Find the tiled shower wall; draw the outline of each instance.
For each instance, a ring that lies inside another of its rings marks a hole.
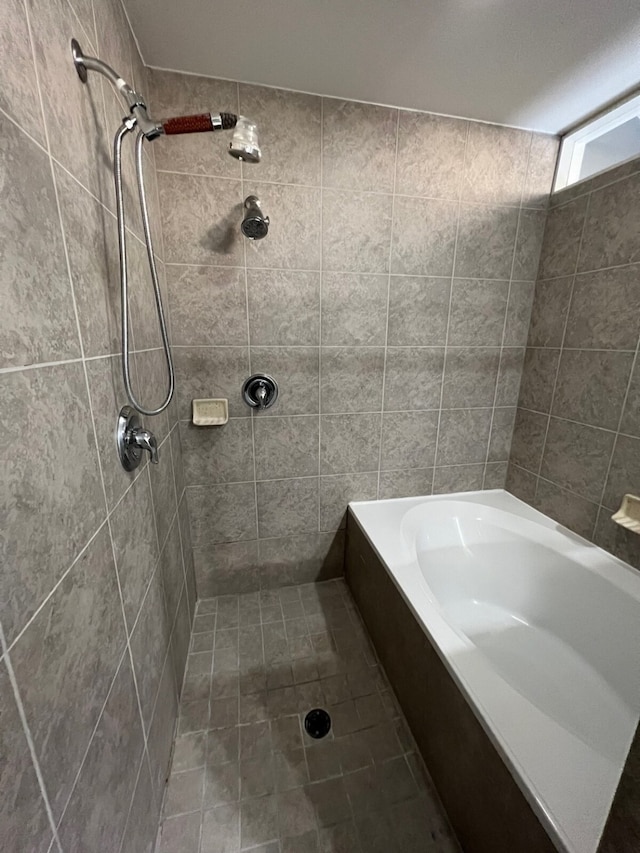
[[[639,568],[640,564],[640,539],[610,520],[626,492],[638,493],[640,481],[640,365],[636,363],[640,328],[640,161],[636,160],[555,195],[548,219],[535,294],[508,476],[509,489],[553,518]]]
[[[506,488],[551,517],[640,569],[640,538],[610,520],[626,492],[637,494],[640,487],[640,366],[637,359],[640,328],[640,160],[635,160],[554,195],[547,223],[536,287]],[[604,853],[635,849],[640,843],[640,796],[639,792],[640,734],[637,730],[599,849]]]
[[[120,382],[117,249],[110,158],[111,139],[124,110],[95,74],[83,87],[72,65],[69,42],[75,35],[88,53],[98,53],[126,77],[145,89],[145,75],[119,1],[7,0],[0,5],[0,285],[2,294],[0,392],[3,425],[0,448],[2,476],[0,599],[0,843],[3,853],[106,850],[139,853],[152,849],[167,768],[195,598],[176,413],[146,420],[162,442],[160,466],[145,466],[129,476],[119,466],[113,437],[117,412],[126,399]],[[155,324],[151,286],[136,275],[133,330],[137,384],[146,397],[165,382]],[[130,220],[131,269],[140,273],[144,262],[139,219]],[[157,222],[157,194],[153,162],[146,163]],[[125,175],[128,198],[135,192],[130,167]]]
[[[159,140],[156,151],[178,388],[178,404],[198,590],[204,596],[314,580],[341,572],[344,515],[348,501],[504,485],[534,285],[557,146],[556,139],[496,126],[154,70],[151,102],[158,115],[223,109],[253,117],[260,131],[264,159],[259,165],[239,164],[226,154],[226,139],[195,136]],[[253,416],[239,396],[243,380],[255,371],[273,374],[281,388],[274,408]],[[201,429],[189,424],[192,398],[227,396],[231,418],[225,427]],[[259,196],[272,223],[266,239],[250,244],[241,235],[242,201],[251,192]]]

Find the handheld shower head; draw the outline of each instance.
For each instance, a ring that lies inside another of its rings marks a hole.
[[[227,130],[235,127],[238,117],[230,113],[203,113],[199,114],[175,117],[165,120],[162,124],[163,132],[167,135],[173,135],[189,133],[207,132],[217,130]]]
[[[229,152],[233,157],[247,162],[256,163],[260,161],[261,157],[261,151],[259,145],[257,127],[251,120],[243,116],[239,116],[236,123],[229,146]]]
[[[251,240],[258,240],[267,236],[270,221],[268,217],[263,213],[259,199],[254,195],[249,195],[244,202],[245,213],[241,225],[242,234]]]
[[[161,126],[163,132],[167,135],[171,135],[233,129],[233,133],[228,152],[237,159],[253,163],[259,162],[261,158],[261,151],[259,146],[257,128],[255,124],[247,118],[229,113],[203,113],[194,115],[175,117],[164,121]]]

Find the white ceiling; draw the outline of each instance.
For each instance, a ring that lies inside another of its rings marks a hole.
[[[124,0],[146,64],[158,67],[345,98],[454,115],[552,132],[562,131],[640,82],[640,3],[636,0],[262,0]]]

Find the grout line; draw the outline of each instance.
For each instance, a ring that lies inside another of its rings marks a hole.
[[[121,841],[118,849],[118,853],[122,853],[122,851],[132,815],[132,810],[135,796],[145,764],[148,760],[147,751],[143,749],[135,782],[133,787],[131,800],[128,811],[126,820],[124,824]]]
[[[120,351],[102,354],[48,362],[41,362],[0,368],[0,374],[9,374],[30,370],[75,364],[118,358],[122,357]],[[314,345],[275,345],[263,346],[252,346],[252,349],[285,350],[333,349],[382,350],[385,346],[353,345],[328,345],[321,347]],[[249,350],[248,345],[189,345],[171,344],[172,350]],[[565,347],[564,351],[580,352],[635,353],[635,349],[608,349]],[[391,345],[388,349],[399,350],[444,350],[445,344],[428,346],[416,345]],[[450,350],[501,350],[499,345],[451,345],[445,348]],[[131,354],[136,355],[163,351],[161,347],[131,349]],[[542,347],[504,346],[505,350],[542,349],[559,349],[559,347]],[[295,417],[310,413],[293,413],[288,415],[269,415],[266,417]],[[457,408],[490,408],[488,406],[456,407]],[[392,410],[394,411],[428,411],[428,409],[404,410]],[[233,415],[229,419],[238,419],[243,416]],[[361,412],[344,412],[344,414],[356,414]],[[323,414],[334,414],[332,411]],[[188,420],[186,417],[178,420]]]
[[[545,476],[539,475],[520,464],[513,462],[509,462],[509,465],[531,476],[537,481],[541,481],[553,486],[561,491],[566,493],[576,498],[597,508],[599,514],[601,511],[610,512],[612,508],[610,508],[600,502],[587,497],[566,486],[559,484]]]
[[[437,462],[440,439],[441,424],[444,396],[447,359],[447,351],[449,347],[449,337],[455,275],[462,204],[461,200],[463,182],[466,169],[471,124],[468,124],[466,131],[465,148],[459,188],[458,210],[452,264],[452,269],[449,284],[450,290],[445,339],[445,349],[441,381],[440,402],[438,412],[435,449],[433,466],[434,472],[431,489],[432,493],[435,482],[435,469]]]
[[[438,412],[437,408],[431,409],[391,409],[383,411],[328,412],[322,415],[323,418],[340,417],[355,417],[371,415],[394,414],[409,414],[413,413],[422,414],[432,412]],[[301,413],[299,414],[271,415],[264,416],[260,419],[265,423],[276,422],[282,420],[305,419],[311,419],[316,417],[316,413]],[[487,411],[491,409],[489,404],[481,406],[459,407],[451,407],[443,409],[446,411]],[[230,417],[228,421],[237,421],[242,422],[248,420],[249,416],[240,416],[236,415]],[[505,405],[495,406],[499,409],[515,409],[519,407],[515,405]],[[181,418],[179,422],[186,424],[192,423],[189,418]]]
[[[324,200],[324,98],[320,98],[320,129],[319,152],[320,185],[319,192],[319,266],[318,299],[318,340],[319,344],[318,361],[318,477],[321,473],[322,443],[322,316],[323,308],[322,304],[323,288],[324,244],[323,230],[324,216],[323,208]],[[320,482],[318,479],[318,493],[317,497],[318,513],[318,532],[321,532],[322,505],[320,490]]]
[[[489,463],[489,458],[491,447],[497,400],[504,349],[504,342],[506,334],[512,288],[512,283],[510,280],[507,290],[507,296],[503,323],[502,340],[499,352],[498,364],[495,378],[494,389],[493,404],[491,408],[491,413],[486,451],[484,464],[485,468],[483,476],[481,489],[485,489],[486,475],[486,468]],[[514,258],[512,264],[512,271],[515,261],[515,247],[517,244],[518,233],[520,222],[520,215],[519,213],[514,246]]]
[[[522,202],[529,172],[531,153],[534,138],[532,133],[529,143],[526,165],[523,176],[521,191],[521,203],[517,219],[513,250],[512,261],[507,292],[507,297],[498,364],[498,368],[495,380],[494,393],[485,460],[485,467],[481,488],[485,490],[486,477],[491,445],[502,363],[503,358],[513,283],[517,250],[521,224]],[[515,422],[511,430],[511,439],[512,441]],[[535,283],[532,297],[531,308],[535,292]],[[522,376],[522,369],[520,374],[520,380]]]
[[[58,829],[62,824],[74,794],[97,730],[102,720],[105,709],[110,697],[124,660],[127,653],[127,646],[126,642],[123,648],[103,703],[100,710],[85,749],[70,787],[69,793],[59,818],[58,823]],[[146,742],[143,751],[146,749]]]
[[[281,350],[318,350],[322,349],[337,350],[353,349],[360,350],[385,350],[384,344],[373,345],[316,345],[305,344],[301,345],[254,345],[252,349]],[[247,345],[240,344],[230,345],[190,344],[188,345],[174,345],[173,349],[202,350],[220,349],[243,350],[248,349]],[[445,350],[445,344],[436,345],[390,345],[388,349],[417,350]],[[447,349],[466,350],[486,349],[499,350],[501,345],[492,344],[488,345],[449,345]],[[136,350],[136,352],[162,351],[158,346],[149,350]],[[524,346],[514,346],[510,349],[524,349]]]
[[[328,479],[355,475],[378,474],[377,468],[358,471],[345,471],[306,475],[261,479],[256,482],[260,484],[264,483],[287,482],[301,480]],[[383,468],[380,473],[387,473],[407,471],[426,471],[435,468],[441,469],[460,468],[485,464],[481,462],[466,462],[435,466],[431,465],[425,465],[415,468]],[[208,488],[215,489],[221,487],[253,484],[254,480],[229,480],[215,482],[193,483],[185,488],[190,489],[199,489]],[[508,461],[508,459],[491,460],[497,464]],[[284,537],[267,537],[261,536],[260,539],[276,539]],[[236,541],[254,541],[252,540],[232,540]]]
[[[489,203],[463,198],[453,198],[446,196],[415,195],[406,193],[382,192],[371,190],[364,190],[342,185],[335,186],[318,184],[295,183],[284,181],[258,180],[252,182],[252,186],[261,185],[289,187],[294,189],[319,190],[325,189],[333,193],[351,194],[361,196],[385,197],[390,198],[394,195],[403,199],[412,199],[450,204],[452,208],[459,203],[472,207],[490,209],[510,209],[514,210],[522,208],[536,211],[545,209],[540,207],[521,204],[521,201],[508,204],[497,202]],[[243,182],[242,178],[231,177],[224,175],[164,169],[157,169],[158,174],[181,175],[188,177],[201,178],[209,181],[213,180],[234,183]],[[397,122],[399,124],[399,112]]]
[[[243,270],[243,265],[231,265],[208,263],[165,262],[166,267],[207,269],[211,268],[223,271],[228,270]],[[265,267],[253,266],[248,270],[252,273],[261,272],[309,273],[314,274],[319,274],[319,267],[314,268],[296,267],[279,267],[273,266]],[[360,272],[352,270],[333,270],[327,269],[323,271],[332,275],[386,278],[390,273],[370,272]],[[391,278],[401,278],[434,280],[449,279],[448,275],[410,274],[391,272]],[[508,282],[509,278],[482,278],[486,282]],[[475,281],[478,279],[468,276],[456,276],[458,280]],[[622,266],[638,266],[640,262],[633,264],[627,264]],[[562,278],[567,276],[558,276]],[[554,279],[546,279],[550,281]]]
[[[12,689],[14,699],[34,770],[52,834],[52,840],[49,850],[53,849],[54,843],[58,851],[62,851],[56,823],[51,806],[31,733],[22,701],[15,673],[13,668],[2,625],[0,623],[0,649],[2,653],[1,657],[5,664]]]
[[[597,273],[640,267],[640,261],[631,261],[626,263],[585,270],[578,270],[575,274],[576,277],[587,276]],[[546,283],[557,281],[571,277],[572,273],[565,273],[565,274],[554,276],[550,276],[543,278],[537,280]]]
[[[48,156],[49,156],[48,148],[40,142],[31,134],[8,112],[0,107],[0,116],[4,117],[20,131],[39,149]],[[44,129],[44,117],[41,115],[42,125]]]
[[[125,654],[128,654],[129,661],[135,690],[140,722],[143,738],[143,752],[147,753],[148,749],[147,733],[145,725],[134,659],[131,647],[131,639],[140,618],[151,585],[154,579],[156,571],[159,571],[160,556],[152,573],[133,625],[130,633],[128,627],[124,605],[124,599],[116,555],[115,545],[113,535],[109,521],[106,522],[109,524],[109,532],[111,541],[112,555],[115,567],[116,577],[120,599],[121,611],[125,633],[126,643]]]
[[[90,189],[72,172],[60,161],[52,154],[50,156],[53,163],[60,169],[91,197],[92,200],[96,203],[109,215],[115,220],[116,216],[115,212],[111,210],[105,202],[101,199]],[[125,225],[128,234],[144,247],[145,244],[142,238],[127,224]],[[101,97],[103,109],[106,109],[104,102],[104,89]]]
[[[391,201],[391,223],[389,240],[386,306],[384,351],[381,396],[381,412],[379,438],[378,465],[376,491],[376,499],[380,500],[380,472],[382,464],[382,450],[383,444],[384,422],[386,379],[387,361],[389,348],[388,343],[390,301],[394,227],[395,221],[395,211],[397,180],[399,140],[400,111],[396,110],[394,166]]]
[[[574,294],[576,277],[579,264],[590,206],[591,196],[588,196],[585,208],[583,222],[571,286],[560,346],[560,353],[554,379],[547,417],[547,422],[538,467],[537,476],[540,477],[542,468],[548,435],[555,398],[560,367],[562,360],[562,356]],[[539,479],[536,481],[533,499],[533,504],[535,504],[537,497]]]
[[[242,243],[243,249],[243,268],[245,291],[245,303],[247,338],[247,353],[249,376],[252,375],[251,340],[251,330],[247,259],[247,238],[244,238]],[[251,442],[253,466],[254,506],[256,537],[258,537],[259,523],[257,477],[256,447],[255,436],[255,413],[252,408],[248,414],[251,426]],[[245,165],[242,161],[240,165],[241,185],[241,193],[244,205],[245,191]],[[240,115],[240,87],[236,82],[236,93],[238,114]],[[258,560],[260,560],[260,555],[258,550]]]
[[[559,421],[587,427],[591,429],[610,434],[615,436],[619,434],[623,437],[626,437],[638,440],[640,436],[615,430],[615,429],[573,419],[550,413],[537,410],[522,406],[516,407],[523,411],[549,418]]]
[[[175,522],[177,526],[178,537],[180,541],[180,555],[182,562],[182,578],[184,582],[185,588],[187,588],[187,563],[184,557],[184,546],[182,542],[182,531],[180,521],[180,507],[184,491],[184,486],[181,494],[178,494],[178,487],[176,474],[177,466],[177,462],[173,455],[173,444],[171,437],[175,431],[176,435],[176,440],[180,446],[180,460],[182,463],[182,439],[180,435],[180,421],[176,420],[174,424],[169,431],[167,437],[169,445],[169,451],[171,455],[171,464],[173,472],[173,487],[175,492],[176,504],[176,515]],[[191,608],[189,604],[189,596],[187,593],[187,612],[189,615],[189,624],[193,623],[193,616],[196,614],[191,613]],[[171,530],[171,525],[163,546],[166,548]],[[149,486],[151,489],[151,473],[149,473]],[[182,474],[184,480],[184,464]]]
[[[183,537],[182,530],[182,526],[180,522],[180,507],[184,499],[187,510],[187,524],[190,524],[188,513],[188,507],[185,487],[182,494],[178,500],[177,517],[177,528],[180,544],[180,549],[183,572],[184,593],[186,597],[187,610],[190,627],[192,626],[195,615],[195,608],[192,614],[189,600],[187,574],[187,559],[185,558],[186,544]],[[177,621],[178,609],[180,600],[180,596],[174,617]],[[179,686],[176,678],[176,689],[179,690]],[[178,432],[178,439],[180,442],[179,430]],[[176,421],[176,426],[180,423]]]
[[[147,472],[147,483],[149,492],[149,496],[153,517],[153,525],[157,550],[158,554],[160,558],[163,548],[161,547],[155,503],[153,496],[152,479],[151,481],[150,464],[146,466]],[[159,446],[158,451],[162,448],[163,443]]]
[[[568,347],[536,345],[534,346],[528,345],[525,347],[520,347],[520,349],[537,350],[562,353],[567,352],[583,353],[628,354],[635,354],[636,348],[615,349],[578,347]]]
[[[80,356],[79,358],[70,359],[58,361],[37,363],[0,368],[0,374],[8,374],[43,368],[44,369],[72,364],[81,364],[83,360]]]

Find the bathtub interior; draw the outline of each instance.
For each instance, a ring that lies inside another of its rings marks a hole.
[[[523,668],[533,676],[538,669],[548,688],[549,678],[558,678],[558,690],[567,695],[566,682],[559,672],[570,673],[573,665],[605,690],[612,691],[632,716],[640,713],[638,685],[628,678],[637,660],[636,650],[640,647],[640,621],[637,599],[610,580],[575,558],[583,545],[553,530],[546,530],[537,524],[504,511],[474,503],[450,501],[447,505],[433,504],[409,511],[420,516],[413,543],[427,594],[437,603],[448,622],[497,662],[502,661],[515,675]]]
[[[352,510],[410,607],[424,627],[488,733],[560,850],[595,851],[640,712],[640,688],[636,650],[640,647],[640,577],[637,572],[502,490],[388,502],[387,508],[367,502],[352,505]]]

